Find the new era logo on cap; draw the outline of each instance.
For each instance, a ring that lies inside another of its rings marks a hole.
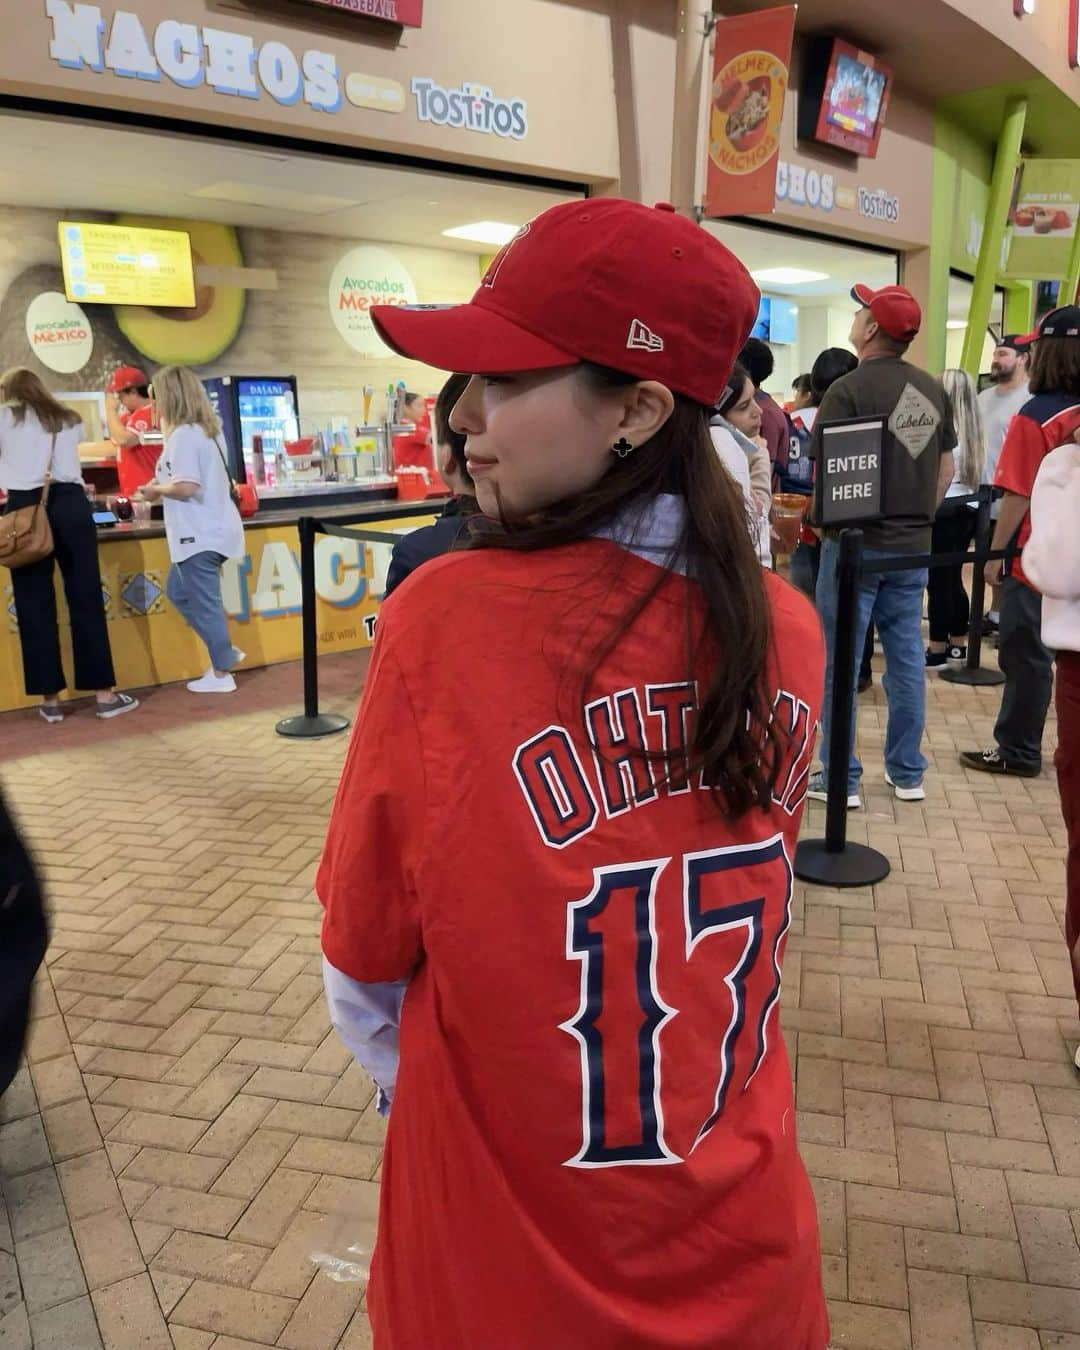
[[[653,352],[664,352],[665,345],[663,339],[640,320],[635,318],[631,324],[626,346],[631,350],[643,350]]]
[[[587,362],[644,380],[654,380],[708,408],[715,404],[758,313],[760,294],[744,265],[708,231],[664,202],[653,207],[617,198],[593,198],[563,202],[540,214],[499,253],[471,302],[442,312],[409,310],[396,306],[373,306],[371,313],[377,332],[394,350],[439,368],[489,375],[552,369]]]

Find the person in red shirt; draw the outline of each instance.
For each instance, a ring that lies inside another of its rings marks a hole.
[[[435,472],[434,454],[431,435],[431,419],[422,396],[415,393],[406,393],[403,404],[403,416],[405,421],[413,424],[413,430],[393,437],[393,456],[395,468],[414,466],[427,468],[431,473]]]
[[[137,367],[119,367],[113,374],[105,395],[107,425],[110,438],[118,449],[117,470],[121,494],[129,496],[153,479],[161,452],[161,444],[143,445],[141,434],[154,428],[155,422],[153,405],[149,396],[149,384],[146,374]]]
[[[1021,550],[1031,534],[1030,499],[1042,460],[1057,447],[1069,443],[1080,426],[1080,306],[1064,306],[1045,316],[1037,332],[1019,340],[1034,342],[1029,384],[1032,397],[1011,421],[997,465],[994,484],[1004,490],[991,547],[1005,549],[1013,540]],[[1025,576],[1019,557],[1009,563],[1007,574],[1001,561],[986,563],[985,576],[989,586],[1001,585],[998,660],[1006,679],[992,748],[962,752],[959,759],[966,767],[982,772],[1037,778],[1042,769],[1042,739],[1053,686],[1053,654],[1041,639],[1042,597]]]
[[[377,1350],[824,1350],[828,1340],[814,1199],[797,1147],[791,1073],[778,1021],[781,964],[792,910],[792,863],[821,703],[824,657],[820,626],[808,600],[757,563],[740,492],[713,449],[707,422],[758,309],[758,290],[737,258],[672,207],[601,198],[555,206],[529,223],[495,259],[471,303],[447,309],[375,307],[371,314],[382,339],[408,358],[473,375],[453,411],[482,513],[465,549],[424,564],[386,602],[318,876],[326,989],[333,1022],[391,1106],[368,1304]]]

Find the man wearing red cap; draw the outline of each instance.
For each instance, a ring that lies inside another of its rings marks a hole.
[[[877,290],[857,284],[850,293],[858,308],[849,339],[860,360],[858,368],[832,385],[822,402],[813,431],[812,453],[820,456],[823,425],[845,419],[879,417],[886,423],[882,472],[883,500],[887,515],[862,529],[865,559],[929,553],[933,519],[953,477],[956,438],[950,405],[938,380],[903,359],[921,324],[921,309],[909,291],[898,285]],[[925,796],[922,780],[928,763],[920,749],[925,719],[925,661],[921,626],[927,569],[914,568],[864,575],[860,583],[855,650],[861,651],[868,625],[875,622],[885,652],[888,719],[885,747],[885,779],[901,801],[922,801]],[[825,801],[837,607],[838,536],[827,531],[823,544],[816,597],[828,647],[821,759],[825,770],[812,778],[809,796]],[[848,779],[848,807],[859,809],[862,768],[854,750],[856,712],[853,707]]]
[[[142,445],[142,433],[154,428],[154,416],[146,374],[137,367],[120,367],[114,373],[106,391],[106,416],[109,435],[118,450],[118,476],[121,493],[129,496],[153,478],[161,449],[160,445]]]

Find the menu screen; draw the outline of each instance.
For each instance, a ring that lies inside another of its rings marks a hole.
[[[888,79],[884,71],[842,53],[837,56],[836,73],[828,98],[828,119],[833,125],[862,137],[872,138],[880,116]]]
[[[195,284],[190,239],[186,232],[94,223],[60,221],[59,240],[67,300],[79,302],[189,309],[195,305]]]

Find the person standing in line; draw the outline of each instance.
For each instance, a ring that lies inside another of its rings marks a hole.
[[[1080,431],[1074,431],[1072,442],[1050,452],[1041,463],[1031,495],[1030,534],[1022,559],[1025,574],[1042,595],[1041,637],[1044,645],[1056,653],[1055,694],[1058,740],[1055,764],[1068,843],[1066,867],[1066,938],[1077,1002],[1080,1009],[1080,528]],[[1080,1046],[1075,1053],[1076,1068],[1080,1069]]]
[[[951,369],[944,372],[941,382],[952,408],[958,441],[954,477],[936,514],[932,535],[932,553],[939,554],[966,552],[974,539],[977,520],[977,504],[961,500],[976,492],[986,480],[987,459],[985,437],[974,383],[966,371]],[[967,657],[967,634],[970,617],[970,599],[963,581],[963,566],[929,568],[928,588],[929,644],[926,654],[927,668],[964,664]]]
[[[725,432],[746,455],[751,491],[750,504],[753,512],[752,529],[761,562],[768,567],[772,566],[771,514],[772,494],[772,469],[766,444],[761,434],[762,416],[748,371],[736,362],[724,392],[716,406],[711,423],[714,430]]]
[[[728,249],[672,208],[597,197],[544,211],[497,256],[470,304],[441,309],[373,306],[376,331],[401,356],[474,375],[454,411],[486,526],[386,602],[315,886],[323,905],[323,973],[333,1025],[377,1082],[390,1114],[368,1304],[376,1350],[824,1350],[829,1341],[813,1196],[799,1157],[790,1070],[775,1018],[792,891],[791,867],[818,714],[824,654],[818,619],[803,595],[756,564],[740,495],[710,440],[708,419],[759,306],[758,288]]]
[[[792,384],[792,398],[790,404],[786,410],[792,418],[795,413],[805,410],[813,406],[813,390],[811,373],[807,372],[796,377]]]
[[[782,471],[786,461],[790,432],[790,428],[787,417],[783,410],[763,388],[764,383],[772,376],[775,366],[774,354],[766,342],[757,338],[750,338],[743,347],[738,359],[739,363],[747,372],[754,386],[754,397],[761,410],[762,418],[760,433],[765,441],[773,471]]]
[[[138,490],[141,501],[162,502],[171,566],[165,590],[170,601],[207,647],[211,664],[201,677],[186,684],[193,693],[231,693],[237,688],[232,670],[244,661],[246,655],[232,644],[221,591],[221,568],[227,559],[245,555],[243,524],[232,495],[232,487],[221,442],[221,424],[199,379],[186,367],[168,366],[156,372],[152,392],[165,439],[155,478]]]
[[[1030,397],[1029,378],[1031,343],[1029,335],[1009,334],[1003,336],[994,352],[991,365],[992,384],[977,396],[984,429],[987,451],[986,481],[993,483],[997,464],[1008,429],[1014,416],[1019,413]],[[984,634],[995,635],[999,627],[998,593],[996,589],[992,593],[992,604],[984,619]],[[996,499],[992,506],[992,518],[997,520],[1001,503]]]
[[[864,557],[869,560],[928,553],[934,517],[953,475],[956,438],[949,403],[938,380],[903,359],[921,326],[921,308],[908,290],[895,284],[878,290],[856,284],[851,295],[858,307],[849,339],[859,358],[859,368],[834,383],[821,403],[812,441],[816,460],[821,458],[823,424],[845,419],[877,416],[886,422],[882,470],[883,500],[887,513],[881,520],[863,527]],[[927,583],[927,568],[863,574],[858,594],[856,652],[861,650],[869,622],[875,622],[884,649],[886,670],[883,682],[888,708],[885,754],[885,780],[902,802],[924,800],[923,776],[928,765],[920,747],[925,723],[925,657],[922,635],[923,598]],[[834,676],[838,586],[839,537],[835,531],[825,531],[816,596],[827,640],[826,694],[822,720],[822,770],[811,781],[809,796],[826,801],[831,690]],[[853,696],[848,775],[848,809],[860,809],[862,767],[855,753],[857,705]]]
[[[149,395],[147,375],[140,369],[135,367],[119,367],[113,374],[105,394],[106,421],[110,438],[117,447],[117,470],[120,492],[129,497],[154,477],[160,446],[142,444],[142,434],[154,428],[154,410]]]
[[[789,464],[792,459],[812,464],[812,434],[821,404],[827,392],[838,379],[856,369],[858,361],[855,355],[847,348],[827,348],[818,355],[811,370],[812,403],[793,414],[792,420],[799,445],[799,456],[789,455]],[[818,536],[809,526],[803,524],[800,539],[791,560],[790,571],[792,583],[812,600],[815,600],[820,558],[821,542]]]
[[[106,720],[138,708],[138,699],[117,691],[100,576],[97,533],[83,483],[78,447],[84,433],[79,416],[52,396],[35,373],[25,368],[12,368],[0,376],[0,485],[7,493],[5,512],[41,502],[46,479],[50,482],[47,511],[55,549],[48,557],[12,570],[11,577],[27,695],[42,697],[39,713],[46,722],[57,724],[65,718],[59,695],[67,686],[62,662],[54,580],[55,565],[60,568],[70,618],[76,689],[96,690],[96,716]]]
[[[1022,549],[1030,534],[1029,498],[1045,455],[1069,440],[1080,425],[1080,306],[1065,306],[1046,315],[1035,334],[1030,376],[1031,398],[1011,422],[996,469],[995,486],[1005,489],[991,547],[1003,550],[1014,540]],[[998,661],[1006,679],[992,748],[961,752],[959,759],[966,767],[982,772],[1032,778],[1041,774],[1043,732],[1052,691],[1053,654],[1041,638],[1041,596],[1027,581],[1021,559],[1014,559],[1006,570],[1002,561],[990,561],[985,568],[986,583],[1001,587]]]
[[[452,494],[439,520],[432,524],[415,530],[406,535],[394,546],[386,579],[385,599],[417,568],[425,562],[454,548],[466,527],[469,518],[477,509],[472,480],[468,473],[466,458],[466,438],[450,427],[450,415],[471,378],[461,374],[452,374],[438,395],[434,411],[434,430],[437,447],[439,473]]]

